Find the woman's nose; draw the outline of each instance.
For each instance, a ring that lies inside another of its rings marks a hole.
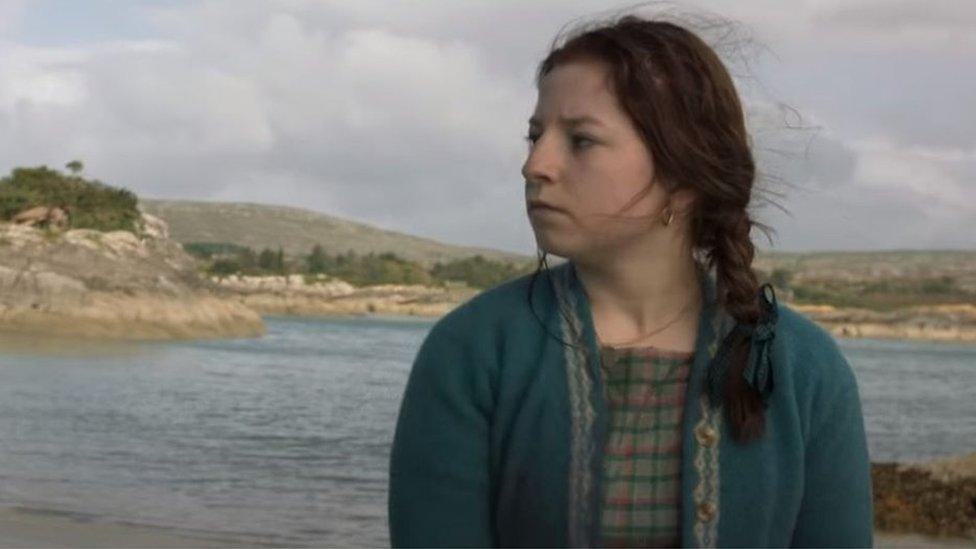
[[[540,146],[542,140],[537,140],[535,144],[531,147],[530,151],[522,167],[522,175],[526,182],[532,182],[539,184],[553,180],[556,168],[556,162],[553,154],[547,151]]]

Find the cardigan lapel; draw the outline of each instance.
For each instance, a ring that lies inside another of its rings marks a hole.
[[[702,278],[704,303],[701,313],[696,344],[696,352],[689,377],[684,407],[682,453],[682,546],[716,547],[720,508],[720,451],[723,435],[723,413],[720,407],[713,406],[708,397],[706,382],[707,372],[713,365],[719,346],[735,325],[735,319],[718,303],[717,290],[714,272],[709,272]]]
[[[595,339],[595,334],[587,300],[572,263],[568,261],[552,269],[560,331],[564,342],[564,363],[568,389],[569,407],[571,414],[570,447],[570,463],[568,474],[567,547],[589,547],[597,545],[599,497],[600,493],[599,454],[604,437],[606,412],[602,396],[602,388]]]
[[[564,356],[571,416],[570,449],[567,538],[569,547],[602,546],[600,527],[602,503],[602,472],[608,413],[599,361],[599,353],[589,300],[572,262],[568,261],[550,269],[557,303],[558,324],[565,343]],[[719,512],[718,500],[719,484],[718,450],[721,437],[721,410],[711,406],[703,389],[706,372],[722,340],[734,326],[734,320],[718,305],[714,272],[701,272],[703,305],[700,313],[695,356],[689,376],[684,408],[682,454],[682,545],[711,546],[715,544]]]

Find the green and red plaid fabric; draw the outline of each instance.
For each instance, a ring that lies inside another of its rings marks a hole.
[[[601,345],[600,349],[609,413],[609,428],[603,471],[603,510],[601,520],[605,547],[677,547],[681,546],[680,525],[680,492],[681,428],[687,380],[694,353],[662,350],[654,347],[613,347]]]

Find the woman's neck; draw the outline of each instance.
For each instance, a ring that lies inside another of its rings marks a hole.
[[[630,256],[617,255],[615,260],[600,262],[573,261],[575,269],[589,301],[594,320],[607,336],[608,340],[629,339],[628,335],[637,336],[656,329],[670,322],[688,328],[690,319],[696,324],[698,311],[701,304],[700,272],[697,262],[689,252],[676,257]]]

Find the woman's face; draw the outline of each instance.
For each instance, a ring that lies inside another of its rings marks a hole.
[[[579,60],[559,64],[541,80],[535,110],[529,122],[529,153],[522,169],[526,184],[526,200],[530,222],[540,249],[561,257],[574,258],[621,250],[625,246],[651,241],[661,227],[661,212],[669,202],[662,185],[655,184],[650,192],[627,210],[623,211],[633,197],[654,179],[654,167],[650,152],[609,87],[606,64],[595,60]],[[559,209],[555,210],[530,208],[532,200],[540,200]],[[613,214],[630,217],[645,216],[644,219],[615,219],[600,216]]]

